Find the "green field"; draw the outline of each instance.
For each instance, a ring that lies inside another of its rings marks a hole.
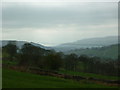
[[[2,68],[0,68],[0,90],[2,87]]]
[[[108,86],[101,84],[97,84],[93,82],[82,80],[78,82],[79,81],[76,81],[65,79],[54,77],[49,76],[45,76],[37,75],[29,73],[21,72],[16,71],[7,69],[3,69],[3,75],[2,80],[3,80],[2,84],[3,88],[115,88],[113,87]]]

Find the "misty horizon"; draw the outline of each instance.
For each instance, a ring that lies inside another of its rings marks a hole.
[[[61,43],[57,45],[45,45],[42,43],[38,43],[41,41],[36,42],[32,41],[22,40],[10,39],[2,39],[2,41],[22,41],[25,42],[23,41],[30,43],[30,42],[38,44],[49,47],[53,47],[57,46],[68,43],[73,43],[81,40],[94,39],[104,38],[111,37],[116,37],[116,40],[118,40],[118,37],[120,37],[120,36],[105,36],[106,37],[98,37],[86,38],[81,39],[77,40],[71,42],[69,41],[62,43]]]

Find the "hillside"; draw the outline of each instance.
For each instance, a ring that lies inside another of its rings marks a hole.
[[[74,49],[87,48],[100,47],[107,46],[115,44],[118,44],[118,36],[111,36],[107,37],[95,38],[92,38],[84,39],[69,43],[65,43],[57,46],[56,47],[52,47],[57,51],[63,51],[61,52],[72,50]]]
[[[23,41],[18,41],[6,40],[0,41],[0,47],[7,45],[9,43],[15,43],[19,49],[20,48],[26,43],[29,43],[33,45],[41,48],[48,49],[48,50],[53,49],[57,51],[61,51],[65,53],[65,54],[69,54],[74,53],[78,55],[79,56],[83,54],[85,54],[89,56],[97,56],[102,58],[106,58],[117,59],[118,57],[118,47],[116,43],[118,43],[117,41],[117,37],[113,36],[114,37],[97,38],[94,38],[81,40],[71,43],[62,44],[56,47],[47,47],[40,44],[35,43],[31,42]]]
[[[12,43],[16,44],[18,48],[21,48],[25,43],[29,43],[35,46],[46,49],[52,49],[49,47],[43,46],[43,45],[32,42],[22,41],[9,40],[4,40],[0,41],[0,47],[7,45],[8,43]]]
[[[69,54],[74,53],[78,55],[79,56],[83,54],[90,56],[97,56],[102,58],[106,58],[117,59],[118,57],[118,45],[116,44],[117,45],[112,45],[98,48],[97,47],[95,48],[79,49],[77,49],[64,52],[65,54]],[[120,44],[119,45],[120,47]]]

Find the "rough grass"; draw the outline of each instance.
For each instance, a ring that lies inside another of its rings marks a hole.
[[[83,80],[78,82],[76,81],[64,79],[55,77],[48,76],[44,76],[32,74],[23,72],[20,72],[12,70],[7,69],[3,69],[3,75],[2,80],[3,80],[2,84],[3,88],[113,88],[115,87],[105,86],[107,85],[98,84],[91,82]]]

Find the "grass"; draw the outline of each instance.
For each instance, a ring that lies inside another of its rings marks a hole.
[[[37,75],[29,73],[21,72],[16,71],[7,69],[3,69],[3,74],[2,81],[3,79],[2,86],[4,88],[113,88],[115,87],[108,86],[101,84],[96,84],[96,83],[83,80],[78,82],[76,81],[65,79],[54,77],[49,76],[45,76]]]
[[[64,70],[60,70],[59,73],[71,75],[76,75],[86,77],[91,77],[100,79],[111,80],[118,80],[119,78],[115,76],[108,76],[96,74],[91,73],[77,72],[70,71]]]
[[[2,87],[2,68],[0,68],[0,90]]]
[[[0,90],[2,87],[2,68],[0,66]]]

